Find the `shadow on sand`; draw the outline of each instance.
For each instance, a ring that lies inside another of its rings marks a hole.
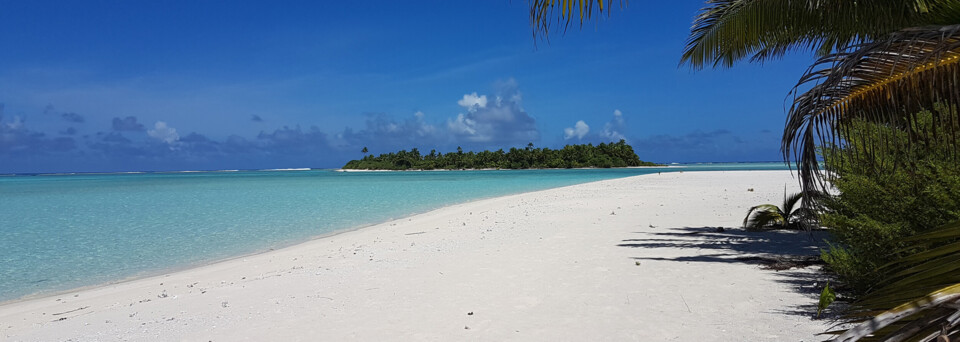
[[[819,257],[820,249],[826,247],[824,240],[828,234],[823,231],[802,232],[794,231],[774,231],[752,232],[737,228],[725,228],[720,233],[716,227],[684,227],[682,228],[652,228],[657,231],[635,232],[648,238],[635,238],[622,240],[619,247],[652,249],[663,248],[695,249],[700,251],[700,255],[672,257],[636,257],[632,259],[686,262],[732,263],[755,264],[759,267],[778,274],[776,281],[787,285],[796,292],[807,294],[811,299],[809,304],[775,310],[779,313],[813,318],[816,312],[817,298],[824,284],[831,279],[829,275],[815,270],[802,270],[806,267],[823,264]]]

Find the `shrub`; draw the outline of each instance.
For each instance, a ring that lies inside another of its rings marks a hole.
[[[826,211],[821,217],[822,225],[831,228],[835,243],[823,254],[824,259],[855,292],[866,292],[874,282],[882,276],[876,269],[908,253],[917,252],[916,247],[908,251],[902,239],[930,230],[960,218],[960,161],[951,156],[954,146],[943,139],[944,143],[910,144],[910,130],[860,121],[853,123],[847,134],[869,137],[847,145],[837,152],[824,151],[825,168],[837,176],[832,182],[840,194],[825,201]],[[946,125],[956,125],[950,122],[934,122],[933,115],[927,112],[918,114],[914,129],[927,125],[942,134],[946,134]]]

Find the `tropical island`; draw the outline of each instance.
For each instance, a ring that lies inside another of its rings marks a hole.
[[[511,148],[507,151],[500,149],[496,151],[465,152],[459,146],[456,152],[440,153],[433,149],[429,154],[423,154],[416,148],[383,154],[376,156],[368,155],[359,160],[351,160],[344,165],[342,169],[365,170],[424,170],[447,169],[451,170],[468,169],[535,169],[558,168],[601,168],[651,166],[663,166],[659,164],[640,160],[631,146],[622,139],[616,143],[585,144],[567,145],[561,149],[535,148],[531,142],[524,149]],[[365,154],[368,148],[364,148]]]
[[[662,161],[674,151],[712,158],[730,150],[747,159],[775,144],[792,170],[741,168],[678,172],[684,169],[626,170],[603,180],[577,178],[589,172],[476,172],[470,178],[454,172],[310,173],[112,174],[89,176],[0,177],[4,203],[0,209],[0,260],[0,314],[0,340],[498,340],[786,341],[830,339],[834,341],[960,342],[960,41],[960,1],[812,1],[706,0],[692,22],[676,2],[651,2],[628,12],[625,0],[529,0],[527,8],[534,39],[549,44],[548,35],[637,15],[592,38],[578,37],[559,48],[528,49],[508,37],[528,29],[501,19],[494,1],[478,12],[473,4],[375,1],[358,11],[355,4],[280,6],[252,2],[187,6],[94,6],[22,1],[0,21],[17,24],[0,42],[17,49],[0,68],[0,78],[18,86],[0,94],[0,166],[70,172],[84,167],[170,169],[178,165],[246,165],[247,159],[284,168],[339,155],[341,146],[378,146],[384,152],[445,141],[448,146],[498,140],[510,151],[431,153],[404,150],[350,161],[344,168],[393,170],[614,167],[646,165],[625,141],[539,149],[526,143],[542,129],[575,122],[563,139],[626,136],[622,117],[597,127],[596,111],[614,106],[645,113]],[[679,64],[697,71],[791,58],[787,66],[736,76],[680,77],[664,53],[682,46]],[[776,88],[806,58],[799,80],[787,92],[782,138],[745,140],[727,127],[756,137],[769,134],[767,98],[783,101]],[[465,92],[492,75],[514,75],[535,84],[528,114],[514,79],[497,83],[497,94]],[[404,108],[443,112],[455,107],[430,99],[459,92],[457,116],[426,119],[422,110],[404,121],[378,111]],[[335,127],[343,115],[367,109],[365,129],[301,129],[299,122]],[[543,189],[533,183],[558,174],[579,183]],[[77,46],[76,53],[50,57],[45,46]],[[216,131],[180,135],[173,126],[208,128]],[[130,32],[148,38],[132,41],[110,32]],[[173,30],[157,29],[156,19],[179,24]],[[231,13],[217,22],[197,13]],[[227,32],[256,39],[215,39]],[[106,18],[94,26],[86,23],[91,14]],[[160,53],[119,54],[146,49]],[[674,38],[689,28],[685,42]]]

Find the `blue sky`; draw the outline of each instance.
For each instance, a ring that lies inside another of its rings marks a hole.
[[[785,116],[785,96],[813,58],[803,53],[762,65],[743,63],[731,69],[694,71],[677,65],[692,20],[703,1],[636,2],[604,19],[552,35],[549,43],[532,39],[526,0],[432,1],[300,2],[182,1],[3,1],[0,29],[0,172],[48,172],[338,167],[350,159],[359,158],[365,145],[374,153],[414,148],[447,152],[459,146],[472,150],[534,145],[555,148],[567,144],[626,139],[642,159],[663,162],[750,161],[779,160],[779,140]]]

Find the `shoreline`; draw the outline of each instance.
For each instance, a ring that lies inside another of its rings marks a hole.
[[[499,168],[467,169],[408,169],[402,170],[380,169],[346,169],[340,168],[331,170],[335,172],[419,172],[457,171],[510,171],[533,170],[593,170],[616,169],[634,169],[657,168],[678,168],[683,166],[671,165],[659,165],[655,166],[638,166],[616,167],[605,168],[593,167],[565,168],[533,168],[521,169]]]
[[[750,250],[736,251],[736,246],[752,239],[788,239],[788,246],[803,240],[798,234],[709,233],[698,226],[736,226],[748,206],[780,200],[784,185],[796,186],[788,171],[719,171],[713,172],[651,174],[607,180],[465,202],[305,241],[286,247],[150,277],[0,304],[0,336],[15,340],[62,340],[68,338],[107,340],[134,339],[190,340],[281,339],[301,340],[322,335],[331,339],[478,339],[482,340],[598,338],[662,340],[674,333],[729,341],[765,339],[777,334],[792,336],[824,331],[824,322],[774,312],[815,303],[814,294],[796,292],[775,279],[789,274],[812,275],[810,270],[771,272],[736,260],[737,256],[774,251],[759,240]],[[722,333],[706,325],[690,333],[673,326],[689,319],[728,321],[766,319],[765,327],[741,329],[731,322]],[[749,280],[730,288],[718,277]],[[690,307],[676,306],[674,291],[680,291]],[[689,204],[699,205],[698,213],[678,215]],[[734,250],[718,257],[708,253],[733,246]],[[717,246],[711,240],[717,237],[729,242]]]
[[[120,279],[61,290],[53,290],[43,291],[8,300],[0,300],[0,307],[21,302],[36,300],[105,287],[174,274],[220,263],[228,262],[238,259],[261,255],[335,236],[398,221],[460,205],[504,197],[534,193],[605,181],[610,179],[603,179],[559,187],[495,196],[482,197],[460,202],[450,203],[424,211],[412,211],[397,217],[353,226],[311,236],[304,240],[291,241],[267,248],[232,256],[154,270],[146,270],[140,273]],[[342,170],[336,169],[330,171],[345,172],[370,172],[393,171],[401,172],[412,171],[489,171],[485,169],[474,170]],[[263,172],[280,171],[307,171],[311,169],[271,169],[267,170],[254,170]],[[161,172],[168,173],[224,172],[232,170],[220,170],[216,171],[189,171]],[[663,166],[652,167],[646,166],[626,167],[618,169],[639,168],[662,168]],[[622,178],[636,177],[644,175],[621,177]],[[598,169],[596,168],[573,168],[577,169]],[[566,170],[564,169],[549,169],[553,170]]]

